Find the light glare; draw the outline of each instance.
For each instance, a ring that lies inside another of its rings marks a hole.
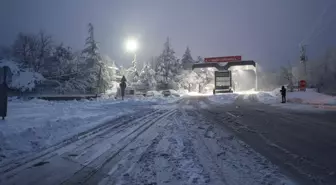
[[[126,42],[126,50],[129,52],[134,52],[138,49],[138,45],[136,40],[134,39],[128,39]]]

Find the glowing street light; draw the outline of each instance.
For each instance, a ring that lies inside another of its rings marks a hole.
[[[136,40],[135,39],[131,39],[131,38],[127,40],[126,41],[126,51],[129,52],[135,53],[138,48],[138,44]]]
[[[136,65],[136,52],[138,48],[138,43],[136,39],[132,38],[128,38],[125,43],[126,51],[134,54],[133,60],[132,62],[134,68]]]

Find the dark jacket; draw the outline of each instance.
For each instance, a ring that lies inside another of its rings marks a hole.
[[[286,88],[283,86],[280,91],[282,96],[286,96]]]
[[[8,93],[7,95],[8,88],[6,83],[2,83],[4,84],[0,84],[0,116],[2,117],[6,117],[7,115],[7,109]]]
[[[123,89],[127,88],[126,87],[126,82],[121,82],[120,84],[120,88]]]

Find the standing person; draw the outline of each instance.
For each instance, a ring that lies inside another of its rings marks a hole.
[[[8,88],[6,80],[8,67],[3,67],[3,72],[4,70],[3,76],[3,80],[1,84],[0,85],[0,115],[2,118],[3,121],[7,115],[7,109],[8,93]]]
[[[121,80],[120,86],[121,92],[122,100],[124,100],[125,91],[126,87],[126,79],[124,75]]]
[[[282,103],[286,103],[286,89],[283,85],[281,89],[282,90],[280,90],[282,98]]]

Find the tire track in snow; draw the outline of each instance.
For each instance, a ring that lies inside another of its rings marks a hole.
[[[196,143],[202,143],[203,148],[202,150],[202,147],[198,147],[198,152],[200,152],[204,154],[202,158],[201,157],[203,164],[208,165],[208,171],[209,171],[211,175],[209,181],[210,179],[210,184],[228,184],[228,183],[225,177],[225,174],[223,174],[216,160],[213,160],[217,158],[216,157],[202,138],[205,137],[211,138],[214,137],[213,131],[213,127],[211,126],[202,125],[198,124],[202,119],[199,119],[199,116],[199,115],[195,110],[191,111],[186,111],[182,110],[183,115],[185,120],[186,118],[186,122],[189,122],[189,125],[193,125],[199,129],[204,130],[204,134],[200,134],[196,131],[193,132],[189,131],[188,134],[195,139]],[[199,105],[195,103],[195,108],[197,109]],[[190,126],[189,128],[184,128],[190,130],[191,130]],[[196,118],[198,118],[198,119],[194,120]]]
[[[81,140],[84,141],[85,138],[89,138],[91,136],[95,137],[94,136],[97,134],[104,133],[108,130],[106,129],[111,129],[116,128],[128,122],[133,121],[136,119],[144,118],[146,117],[141,117],[144,113],[147,117],[147,114],[150,115],[156,112],[152,110],[151,111],[145,110],[137,112],[134,114],[139,116],[137,117],[131,117],[128,115],[122,116],[111,121],[108,121],[95,127],[85,131],[77,134],[54,145],[48,147],[44,150],[36,154],[34,154],[22,157],[14,162],[15,161],[11,161],[5,164],[0,167],[0,173],[2,174],[10,172],[15,169],[16,170],[20,167],[27,164],[47,156],[55,151]],[[113,122],[121,122],[118,124],[112,124],[110,123],[115,123]]]
[[[66,180],[60,184],[94,184],[99,182],[102,177],[104,177],[107,172],[101,171],[104,167],[109,166],[106,168],[110,169],[114,164],[110,164],[111,161],[129,145],[133,142],[142,134],[158,121],[174,113],[176,110],[171,110],[166,112],[161,115],[156,117],[149,121],[144,123],[139,127],[125,137],[120,140],[119,146],[116,147],[105,152],[95,160],[90,163],[86,165],[80,170],[76,172],[73,176]]]
[[[119,180],[112,181],[108,179],[99,185],[110,184],[126,185],[131,184],[160,184],[165,185],[188,184],[203,185],[209,183],[209,175],[200,161],[197,155],[195,155],[196,151],[193,141],[195,138],[189,136],[187,132],[186,127],[180,124],[186,124],[181,111],[179,111],[167,118],[165,124],[159,124],[163,130],[158,132],[157,136],[154,138],[152,143],[138,157],[131,159],[130,163],[136,163],[133,167],[129,167],[122,166],[121,169],[115,171],[120,171],[108,178],[111,179],[116,178],[120,176]]]
[[[15,168],[12,169],[8,172],[2,175],[1,179],[4,181],[9,181],[14,176],[23,172],[23,176],[24,175],[29,172],[30,168],[35,164],[46,161],[57,158],[63,154],[79,146],[86,145],[86,142],[91,139],[95,140],[96,138],[100,139],[102,135],[109,133],[111,137],[116,133],[111,131],[115,129],[127,124],[132,123],[142,122],[142,120],[146,120],[146,124],[154,115],[154,117],[158,114],[162,114],[165,112],[161,110],[155,110],[157,111],[152,111],[148,114],[145,113],[149,111],[140,111],[136,114],[132,116],[124,116],[120,118],[113,121],[118,123],[116,124],[112,124],[110,122],[101,126],[97,128],[91,129],[85,132],[86,135],[79,134],[80,137],[70,138],[71,139],[66,141],[61,143],[60,142],[61,146],[58,145],[51,147],[45,151],[43,151],[32,158],[28,158],[28,160],[24,163]],[[139,129],[142,127],[136,127]],[[31,174],[34,176],[37,174]],[[73,142],[68,143],[72,140]],[[136,131],[135,129],[132,133]],[[47,173],[46,171],[42,173]],[[87,143],[90,145],[90,142]],[[128,128],[130,127],[125,127]]]
[[[247,119],[241,120],[237,118],[232,118],[221,115],[214,114],[213,112],[209,112],[212,114],[218,116],[218,121],[227,120],[229,124],[225,125],[234,131],[241,133],[247,132],[256,135],[260,140],[266,144],[267,148],[271,148],[276,150],[277,155],[281,154],[285,155],[287,159],[281,164],[288,169],[288,167],[296,173],[308,179],[314,183],[312,184],[324,184],[324,179],[307,171],[306,167],[313,167],[322,171],[326,172],[327,175],[331,171],[324,166],[315,163],[313,159],[310,159],[305,156],[301,156],[296,153],[294,153],[279,145],[275,143],[275,142],[268,138],[269,137],[268,133],[261,132],[248,125],[242,123],[245,121],[249,121]],[[252,118],[259,121],[260,118],[264,118],[261,116],[257,117],[257,116],[250,113],[244,116],[248,117],[253,116]],[[300,139],[295,133],[289,133],[286,135],[290,135],[298,141],[300,140],[303,141],[301,137]],[[280,117],[280,119],[286,120],[287,118]],[[278,129],[280,132],[283,128],[279,127]],[[309,126],[309,122],[303,125]],[[289,117],[288,119],[294,119]],[[262,121],[267,121],[266,119]],[[298,179],[301,180],[303,179]]]
[[[190,120],[201,125],[202,126],[198,126],[200,140],[196,143],[204,143],[204,145],[210,155],[212,154],[212,159],[217,166],[222,177],[226,178],[227,184],[245,184],[247,183],[241,180],[247,178],[250,184],[295,184],[280,173],[279,174],[278,168],[272,164],[266,159],[242,141],[238,140],[224,128],[218,126],[217,122],[223,123],[223,116],[233,124],[237,123],[240,130],[243,126],[235,120],[239,117],[232,117],[231,115],[205,114],[210,110],[204,110],[198,103],[194,103],[195,109],[193,110],[187,110],[186,113],[190,116]],[[252,133],[254,130],[247,127],[244,129],[250,129]],[[257,172],[262,170],[265,174]],[[221,120],[219,122],[213,120]],[[197,128],[196,124],[193,128]]]

